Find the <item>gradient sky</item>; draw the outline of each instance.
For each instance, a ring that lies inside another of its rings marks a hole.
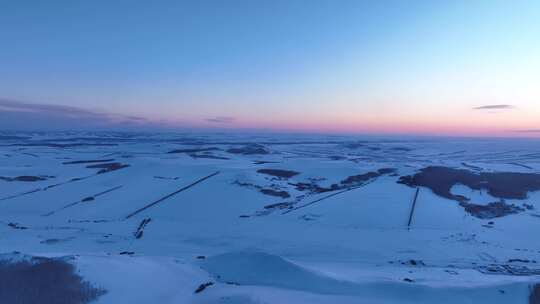
[[[540,1],[458,1],[364,1],[360,0],[216,1],[50,1],[0,0],[0,128],[56,126],[60,128],[79,123],[76,127],[139,126],[149,128],[207,128],[359,133],[394,133],[510,136],[540,136]]]

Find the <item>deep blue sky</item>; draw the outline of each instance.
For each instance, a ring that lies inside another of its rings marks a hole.
[[[0,1],[0,98],[14,101],[76,107],[100,113],[112,113],[141,117],[175,126],[216,126],[227,128],[274,128],[363,132],[422,131],[430,128],[435,132],[450,132],[459,127],[459,132],[502,133],[501,122],[509,129],[539,129],[534,120],[540,116],[540,94],[536,84],[540,68],[540,1],[178,1]],[[482,105],[511,105],[495,115],[471,109]]]

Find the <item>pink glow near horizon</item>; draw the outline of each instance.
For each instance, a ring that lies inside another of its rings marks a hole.
[[[507,119],[495,127],[488,121],[479,120],[475,121],[465,119],[458,121],[450,119],[446,121],[411,121],[403,120],[389,121],[373,119],[369,120],[363,119],[356,120],[352,119],[333,121],[326,119],[309,119],[293,121],[272,121],[271,119],[263,121],[245,120],[239,119],[230,123],[216,124],[198,120],[185,121],[181,124],[174,120],[169,120],[167,124],[172,127],[183,127],[187,126],[204,129],[244,130],[311,133],[350,134],[417,135],[440,136],[481,136],[504,137],[540,137],[540,130],[534,129],[534,124],[521,121],[514,121],[511,125]]]

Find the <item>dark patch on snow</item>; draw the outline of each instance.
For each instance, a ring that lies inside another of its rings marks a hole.
[[[421,260],[417,260],[412,259],[405,261],[403,261],[399,262],[403,265],[414,266],[425,266],[425,263]]]
[[[92,165],[86,166],[86,168],[95,169],[101,169],[95,174],[102,174],[122,169],[130,166],[131,165],[114,162],[112,163],[107,163]]]
[[[345,160],[347,159],[347,157],[336,155],[332,156],[329,156],[329,159],[332,160],[336,161]]]
[[[10,223],[6,224],[10,227],[14,229],[20,230],[24,230],[28,229],[28,227],[22,226],[17,223],[10,222]]]
[[[236,181],[232,183],[243,187],[245,187],[252,188],[257,190],[261,193],[267,195],[280,197],[285,198],[289,198],[290,194],[286,191],[282,190],[280,190],[278,185],[274,184],[270,186],[275,188],[263,188],[262,186],[251,183]]]
[[[271,189],[263,188],[264,189],[260,189],[260,192],[267,195],[275,196],[283,198],[289,198],[290,196],[290,194],[286,191],[280,191]]]
[[[514,259],[510,259],[509,258],[508,263],[538,263],[534,260],[524,259],[515,258]]]
[[[333,184],[328,187],[323,187],[318,185],[314,179],[309,182],[289,183],[289,185],[294,186],[296,190],[304,192],[305,191],[312,193],[322,193],[334,191],[338,191],[354,187],[360,186],[377,178],[383,175],[394,173],[396,170],[392,168],[382,168],[378,170],[357,175],[350,176],[341,181],[339,184]]]
[[[527,266],[504,264],[491,264],[484,266],[477,266],[475,269],[484,274],[499,275],[525,276],[536,276],[540,275],[540,269],[536,269],[525,267]]]
[[[99,220],[68,220],[68,223],[99,223],[103,223],[115,221],[116,220],[101,219]]]
[[[305,221],[312,221],[316,220],[321,217],[321,215],[315,214],[306,214],[302,215],[297,218]]]
[[[30,137],[24,136],[10,135],[0,135],[0,140],[27,140],[32,138]]]
[[[210,159],[225,160],[229,160],[230,158],[219,156],[218,156],[211,154],[189,154],[189,156],[195,159],[199,159],[197,158],[204,159]]]
[[[170,180],[177,180],[181,177],[167,177],[159,176],[155,176],[153,177],[157,179]]]
[[[530,289],[529,302],[527,303],[532,304],[540,304],[540,284],[535,284],[533,287],[532,285]]]
[[[540,174],[528,173],[499,172],[489,173],[485,172],[481,173],[477,173],[462,169],[458,169],[436,166],[431,166],[423,169],[418,173],[412,176],[402,176],[398,182],[412,187],[423,186],[429,188],[436,194],[442,197],[458,201],[461,201],[460,197],[452,194],[450,190],[455,184],[462,184],[474,190],[487,190],[489,194],[495,197],[505,199],[526,199],[528,191],[535,191],[540,190]]]
[[[252,145],[247,145],[243,147],[237,148],[231,148],[227,150],[227,152],[232,154],[251,155],[265,155],[270,153],[268,149],[266,149],[263,145],[257,144],[250,144]]]
[[[35,143],[22,143],[7,145],[10,146],[33,147],[41,147],[62,148],[83,147],[101,147],[114,146],[118,146],[118,144],[108,143],[76,143],[62,144],[58,143],[42,142],[37,142]]]
[[[525,209],[530,210],[534,210],[534,206],[530,204],[524,203],[523,206]]]
[[[347,186],[359,184],[380,176],[381,174],[377,172],[369,172],[367,173],[358,175],[350,176],[345,179],[341,181],[341,184]]]
[[[200,285],[199,286],[194,292],[195,293],[200,293],[206,289],[207,288],[213,285],[215,283],[211,282],[206,282],[208,283],[204,283]]]
[[[63,162],[62,164],[66,165],[77,164],[82,164],[95,163],[99,163],[112,162],[115,160],[113,159],[99,159],[97,160],[83,160],[73,161]]]
[[[134,233],[134,237],[137,239],[138,239],[142,238],[144,231],[145,227],[150,223],[151,219],[152,218],[146,218],[142,220],[137,229]]]
[[[280,202],[282,203],[276,203],[264,206],[264,209],[286,209],[288,208],[293,204],[285,202]]]
[[[280,178],[287,179],[288,179],[297,175],[301,173],[298,172],[289,170],[277,169],[260,169],[256,172],[263,174],[269,175]]]
[[[408,152],[413,150],[411,148],[403,147],[393,147],[388,150],[390,150],[400,152]]]
[[[468,213],[478,218],[483,219],[491,219],[501,217],[512,214],[516,214],[525,210],[522,208],[513,204],[507,204],[503,201],[498,202],[493,202],[486,205],[472,204],[473,203],[462,202],[458,203],[464,208],[464,210]]]
[[[531,167],[526,165],[514,162],[508,164],[516,166],[531,170],[535,169]]]
[[[398,171],[394,168],[382,168],[377,171],[380,175],[393,174],[397,172]]]
[[[71,237],[69,238],[60,239],[56,238],[47,239],[39,242],[42,244],[51,245],[54,245],[60,243],[69,241],[73,239],[73,237]]]
[[[316,182],[312,181],[308,182],[310,183],[305,182],[291,183],[289,183],[289,185],[294,186],[296,190],[304,192],[315,193],[322,193],[331,191],[335,191],[339,190],[339,186],[337,184],[333,184],[329,187],[323,187],[319,186]]]
[[[105,289],[96,288],[77,274],[73,265],[61,259],[46,258],[40,257],[34,257],[28,260],[13,261],[9,260],[0,260],[0,302],[4,303],[23,304],[32,304],[36,303],[45,304],[79,304],[90,303],[106,293]]]
[[[351,142],[353,143],[346,143],[342,145],[344,148],[351,149],[357,149],[365,146],[365,143],[355,142]]]
[[[177,149],[167,152],[170,154],[179,154],[183,153],[188,154],[194,153],[209,152],[214,151],[218,151],[222,150],[216,147],[208,147],[206,148],[201,148],[183,149]]]
[[[274,161],[254,161],[253,164],[257,165],[266,164],[271,164],[278,163],[280,162]]]
[[[33,182],[42,181],[46,180],[50,178],[54,178],[54,176],[19,176],[11,178],[9,177],[4,177],[0,176],[0,180],[2,180],[10,182],[18,181],[21,182]]]
[[[22,153],[24,155],[33,156],[31,157],[39,158],[39,156],[35,154],[26,152]]]
[[[431,166],[423,169],[414,175],[401,177],[398,182],[413,187],[423,186],[429,188],[438,196],[457,201],[467,212],[476,217],[486,219],[500,217],[524,211],[524,208],[514,205],[505,204],[504,199],[526,199],[528,192],[540,190],[540,174],[526,173],[500,172],[489,173],[487,172],[478,173],[469,171],[464,169],[458,169],[436,166]],[[487,205],[478,205],[470,202],[470,199],[461,195],[455,195],[451,193],[451,188],[458,184],[462,184],[474,190],[487,190],[491,196],[502,199],[502,201],[490,203]]]
[[[382,175],[390,174],[395,172],[395,169],[389,168],[382,168],[374,172],[370,172],[363,174],[350,176],[340,182],[341,186],[338,190],[344,188],[343,186],[348,187],[360,185],[366,182],[381,176]]]

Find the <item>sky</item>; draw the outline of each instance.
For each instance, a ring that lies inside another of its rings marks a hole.
[[[237,130],[369,134],[415,134],[471,136],[540,136],[540,1],[458,0],[449,1],[277,0],[117,1],[0,0],[0,129],[56,129]]]

